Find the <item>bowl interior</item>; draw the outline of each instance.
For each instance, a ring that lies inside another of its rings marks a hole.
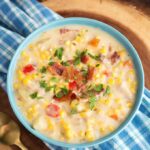
[[[135,49],[126,37],[125,37],[118,31],[112,27],[104,23],[92,19],[84,18],[68,18],[64,19],[58,20],[43,26],[28,36],[24,41],[18,48],[13,58],[9,67],[9,69],[7,77],[7,90],[10,103],[13,110],[17,117],[24,126],[33,134],[42,140],[48,143],[65,147],[80,147],[91,146],[97,144],[102,143],[113,137],[115,134],[120,132],[134,116],[136,111],[139,107],[141,100],[143,92],[144,86],[144,75],[143,70],[140,59]],[[104,137],[103,137],[92,142],[88,142],[79,144],[74,144],[57,141],[49,138],[40,133],[32,128],[24,117],[19,109],[16,104],[15,97],[13,90],[13,78],[17,62],[23,49],[24,49],[38,37],[45,31],[58,27],[66,25],[70,25],[71,24],[85,25],[93,27],[98,28],[106,32],[112,36],[122,44],[128,52],[132,59],[135,67],[138,83],[138,84],[135,103],[130,113],[123,123],[114,131]]]

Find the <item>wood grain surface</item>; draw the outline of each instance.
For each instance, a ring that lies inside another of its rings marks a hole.
[[[143,67],[144,67],[145,77],[145,84],[150,90],[150,70],[149,72],[150,64],[150,46],[149,42],[150,38],[150,0],[148,0],[140,2],[140,0],[130,0],[125,1],[121,0],[116,1],[112,0],[47,0],[43,2],[44,5],[54,10],[60,14],[65,17],[69,17],[76,16],[92,18],[102,21],[111,25],[127,36],[128,40],[129,39],[136,49],[142,61]],[[15,116],[10,106],[7,95],[1,88],[0,90],[0,101],[1,99],[0,107],[0,111],[4,112],[17,122],[20,127],[21,131],[21,140],[24,144],[30,150],[48,150],[44,143],[29,133],[20,123]],[[16,150],[20,148],[12,147],[11,148]]]

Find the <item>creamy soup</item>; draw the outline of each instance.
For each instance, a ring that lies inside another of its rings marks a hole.
[[[61,141],[72,143],[79,143],[96,140],[114,131],[126,118],[133,106],[137,88],[137,82],[136,75],[133,63],[125,48],[120,43],[107,33],[99,29],[86,26],[72,25],[68,25],[44,32],[38,38],[22,51],[16,69],[14,80],[14,90],[17,104],[23,114],[31,126],[36,130],[48,137]]]

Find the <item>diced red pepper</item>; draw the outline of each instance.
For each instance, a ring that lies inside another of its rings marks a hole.
[[[81,62],[85,64],[86,64],[89,59],[89,57],[85,55],[81,57]]]
[[[115,120],[118,120],[118,115],[116,114],[112,114],[110,117]]]
[[[46,113],[47,115],[55,118],[60,116],[60,107],[55,104],[49,104],[46,109]]]
[[[29,73],[35,70],[34,66],[31,64],[27,64],[29,65],[24,66],[23,71],[24,75],[25,74]]]
[[[77,89],[77,85],[76,81],[72,81],[74,82],[69,82],[69,90],[73,90]]]

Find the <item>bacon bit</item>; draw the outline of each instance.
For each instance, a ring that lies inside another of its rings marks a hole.
[[[110,73],[106,70],[102,73],[106,76],[109,77]]]
[[[24,66],[23,71],[24,75],[25,74],[29,73],[35,70],[34,66],[31,64],[27,64],[29,65]]]
[[[118,115],[116,114],[112,114],[110,117],[115,120],[118,120]]]
[[[131,61],[129,60],[125,61],[123,64],[123,66],[127,66],[132,69],[133,67],[133,65]]]
[[[64,97],[58,98],[56,96],[52,97],[57,101],[59,102],[68,101],[75,99],[77,98],[75,97],[77,97],[75,93],[69,92],[67,93],[69,94],[62,96]]]
[[[62,28],[58,31],[60,31],[60,34],[65,34],[65,33],[70,31],[70,29]]]
[[[94,74],[94,69],[95,71],[94,67],[89,67],[88,70],[87,80],[91,80],[92,79]]]
[[[89,44],[95,47],[97,47],[100,41],[98,38],[93,38],[93,39],[89,41]]]
[[[85,64],[86,64],[89,59],[89,57],[85,55],[81,57],[81,62]]]
[[[66,68],[62,65],[57,63],[55,63],[51,66],[47,66],[49,67],[47,68],[49,72],[50,72],[54,75],[60,75],[60,77],[63,73],[65,69]]]
[[[112,50],[112,46],[110,44],[108,48],[109,52],[113,51]]]
[[[77,98],[75,97],[77,97],[75,93],[71,93],[70,97],[72,101],[73,100]]]
[[[111,59],[111,63],[114,64],[120,57],[120,55],[115,51],[110,58]]]
[[[64,72],[63,71],[63,76],[65,79],[76,80],[77,85],[80,87],[80,86],[83,82],[84,78],[81,72],[80,72],[74,68],[72,67],[74,66],[67,66]]]
[[[69,82],[69,90],[73,90],[77,89],[77,85],[76,81],[72,81],[74,82]]]

